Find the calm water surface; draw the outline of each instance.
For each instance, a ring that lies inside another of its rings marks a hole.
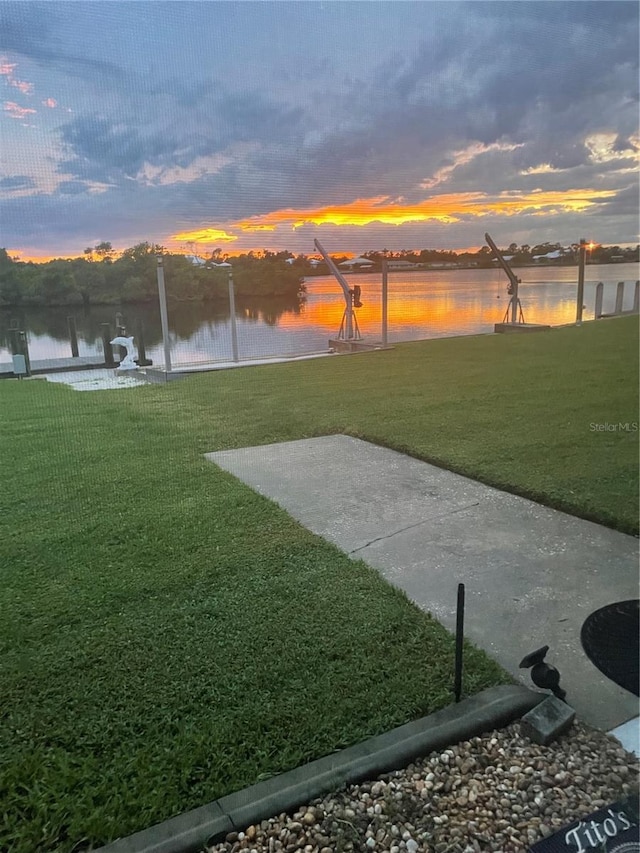
[[[453,336],[492,333],[494,324],[503,320],[509,300],[505,274],[498,270],[448,270],[390,274],[388,288],[388,341],[395,342]],[[301,304],[280,300],[240,303],[236,306],[239,355],[241,359],[277,355],[290,355],[326,351],[329,338],[337,336],[344,309],[342,291],[332,276],[308,278],[306,298]],[[164,361],[159,311],[158,306],[97,306],[85,311],[81,307],[31,310],[23,312],[0,310],[0,362],[11,361],[6,331],[14,317],[28,333],[31,360],[71,356],[66,317],[72,314],[76,318],[80,356],[102,354],[100,323],[114,323],[116,310],[122,311],[129,334],[135,334],[136,320],[143,320],[147,353],[156,365]],[[179,364],[231,359],[232,351],[228,305],[187,305],[168,306],[173,362]],[[525,322],[558,325],[576,320],[577,267],[524,268],[516,271],[522,280],[520,294]],[[586,273],[583,319],[593,319],[596,282],[604,281],[604,312],[613,310],[617,281],[626,280],[624,309],[632,307],[633,285],[640,276],[638,264],[587,266]],[[364,340],[381,340],[381,279],[378,273],[350,276],[350,281],[361,285],[363,306],[355,314]]]

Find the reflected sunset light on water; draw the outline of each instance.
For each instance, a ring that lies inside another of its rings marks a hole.
[[[502,321],[510,299],[507,293],[507,279],[500,270],[456,270],[389,274],[388,282],[389,342],[447,336],[492,333],[494,324]],[[520,268],[517,272],[522,281],[519,292],[526,323],[561,325],[576,321],[577,267]],[[339,328],[344,308],[344,302],[336,282],[328,276],[307,279],[308,299],[302,313],[308,323],[334,336]],[[605,282],[605,311],[613,309],[617,281],[626,279],[625,308],[631,308],[634,283],[639,274],[637,265],[625,264],[617,267],[613,265],[588,268],[585,284],[583,319],[588,320],[594,317],[595,288],[598,281]],[[381,276],[373,273],[349,276],[348,281],[361,287],[363,307],[355,311],[363,337],[381,335]],[[280,321],[281,328],[296,328],[301,318],[285,316]]]
[[[493,333],[495,323],[502,322],[509,303],[506,275],[499,269],[470,269],[389,273],[388,282],[388,343],[444,337]],[[338,336],[345,305],[341,287],[331,275],[307,278],[305,299],[299,304],[285,300],[236,301],[237,333],[240,359],[298,355],[326,351],[330,340]],[[168,305],[173,361],[175,365],[231,360],[232,348],[228,302]],[[519,268],[515,271],[522,281],[519,291],[525,322],[556,326],[573,323],[576,317],[577,266]],[[131,334],[135,332],[135,320],[143,319],[147,354],[156,364],[164,362],[158,305],[154,305],[94,306],[85,314],[81,308],[70,309],[75,313],[81,356],[101,354],[100,322],[113,322],[116,310],[122,311]],[[24,320],[32,360],[71,356],[65,323],[70,308],[25,311]],[[613,311],[617,281],[626,281],[624,309],[632,308],[634,282],[640,277],[638,266],[633,264],[588,265],[586,272],[583,320],[594,319],[596,282],[604,281],[604,313]],[[381,274],[375,273],[347,275],[349,286],[360,285],[362,306],[355,311],[362,339],[375,343],[381,341]],[[7,340],[0,337],[0,362],[11,361]]]

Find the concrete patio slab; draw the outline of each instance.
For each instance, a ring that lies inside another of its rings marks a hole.
[[[454,630],[457,583],[466,583],[465,635],[525,685],[531,686],[528,671],[518,669],[519,660],[538,647],[549,644],[548,660],[560,670],[567,700],[585,722],[607,731],[638,715],[638,699],[602,676],[582,651],[579,631],[589,613],[612,602],[638,597],[638,539],[551,509],[398,453],[349,436],[337,435],[285,443],[209,453],[207,458],[278,504],[309,529],[328,540],[353,557],[363,559],[449,629]]]

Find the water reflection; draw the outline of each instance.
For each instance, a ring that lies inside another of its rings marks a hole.
[[[71,356],[67,318],[73,315],[76,325],[80,356],[98,355],[102,352],[102,323],[109,323],[115,333],[116,314],[121,312],[128,334],[136,335],[138,323],[142,323],[147,352],[156,351],[158,358],[162,349],[162,336],[159,306],[151,304],[121,306],[117,305],[52,307],[31,307],[24,309],[0,309],[0,361],[10,361],[9,328],[16,327],[27,331],[31,358],[38,359]],[[193,302],[169,305],[169,320],[172,345],[180,350],[192,343],[197,351],[204,340],[214,341],[219,337],[224,338],[230,322],[229,306],[223,302],[202,304]],[[236,299],[236,316],[240,324],[276,327],[285,314],[295,317],[300,315],[302,300],[275,297],[268,300]],[[204,352],[208,357],[210,347],[204,347]]]
[[[508,306],[507,281],[501,270],[460,270],[389,274],[388,315],[388,337],[390,342],[456,335],[491,333],[494,323],[502,321]],[[236,309],[240,358],[296,354],[325,350],[329,339],[338,335],[345,305],[339,285],[329,276],[308,279],[306,299],[237,300]],[[78,332],[80,355],[98,355],[102,352],[101,323],[114,324],[116,311],[122,311],[128,334],[135,334],[138,320],[143,322],[147,353],[157,364],[163,360],[159,305],[140,305],[61,308],[34,308],[22,311],[0,309],[0,361],[11,360],[7,333],[12,317],[28,333],[31,359],[71,356],[66,316],[74,315]],[[230,358],[232,349],[228,303],[182,303],[168,306],[173,360],[176,364]],[[520,294],[526,322],[559,325],[576,321],[577,267],[560,268],[526,268],[517,271],[522,280]],[[632,308],[633,284],[639,276],[637,264],[588,266],[584,298],[584,320],[593,319],[596,282],[605,281],[604,312],[613,311],[617,281],[626,280],[624,309]],[[363,274],[349,279],[361,286],[363,307],[357,310],[358,323],[364,338],[381,339],[381,282],[379,274]]]

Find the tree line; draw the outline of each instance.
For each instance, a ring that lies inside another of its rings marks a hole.
[[[68,260],[58,259],[42,263],[24,262],[11,258],[6,249],[0,249],[0,306],[41,305],[92,305],[154,302],[157,298],[157,256],[163,256],[167,294],[170,300],[178,302],[197,302],[228,299],[228,267],[219,267],[227,258],[220,249],[213,250],[209,258],[196,262],[188,256],[168,252],[158,244],[142,242],[117,254],[109,241],[85,249],[82,257]],[[313,275],[327,275],[329,271],[325,263],[286,251],[276,252],[249,252],[231,258],[236,296],[242,297],[299,297],[304,291],[304,278]],[[372,262],[374,271],[380,270],[383,258],[406,261],[422,268],[443,266],[447,267],[490,268],[496,264],[488,246],[484,246],[477,252],[466,252],[432,249],[390,251],[386,249],[364,252],[362,256]],[[547,243],[532,246],[513,243],[501,250],[513,267],[542,263],[557,264],[576,264],[578,257],[578,243],[565,248],[559,243]],[[587,259],[589,263],[639,262],[640,247],[628,248],[595,245],[588,248]],[[348,259],[348,255],[338,255],[333,258],[337,264]]]
[[[486,245],[475,252],[432,249],[391,251],[387,250],[364,252],[362,256],[373,262],[375,267],[380,266],[383,258],[390,260],[401,260],[424,266],[453,265],[463,267],[491,267],[495,265],[491,249]],[[574,243],[567,247],[559,243],[545,242],[533,245],[512,243],[500,250],[512,266],[527,266],[541,263],[553,265],[573,265],[578,263],[579,243]],[[587,255],[587,263],[600,264],[624,262],[640,262],[640,246],[622,248],[618,246],[609,246],[588,244]]]
[[[184,255],[168,253],[162,246],[148,242],[140,243],[116,255],[110,243],[104,242],[86,249],[82,257],[67,260],[57,259],[42,263],[24,262],[11,258],[6,249],[0,249],[0,305],[12,306],[27,305],[75,305],[143,303],[157,300],[157,257],[162,254],[168,300],[181,302],[198,302],[228,298],[228,268],[214,265],[224,259],[218,249],[207,262],[196,265]],[[232,269],[235,291],[239,297],[266,296],[297,297],[304,289],[300,265],[295,266],[285,261],[292,256],[287,252],[266,252],[258,254],[251,252],[233,258]]]

